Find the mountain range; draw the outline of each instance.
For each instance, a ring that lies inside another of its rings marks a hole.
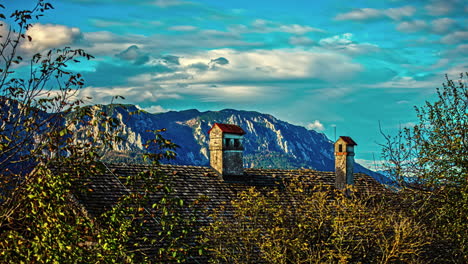
[[[155,139],[154,130],[165,129],[162,135],[179,146],[176,151],[178,158],[166,162],[171,164],[209,166],[209,138],[208,131],[214,123],[228,123],[238,125],[244,129],[246,133],[244,137],[244,167],[253,168],[276,168],[283,169],[308,168],[323,171],[334,171],[334,163],[333,142],[322,133],[282,121],[271,115],[252,111],[243,111],[231,109],[226,109],[219,111],[209,111],[201,112],[195,109],[180,111],[172,111],[161,113],[150,113],[139,109],[133,105],[111,104],[86,106],[93,111],[115,119],[119,125],[119,136],[125,140],[113,143],[104,155],[105,161],[116,163],[139,163],[144,162],[140,154],[147,152],[145,142]],[[372,171],[356,163],[354,172],[362,172],[372,176],[382,183],[386,183],[387,177]],[[16,104],[0,104],[2,113],[12,117],[21,108]],[[56,122],[63,125],[75,115],[69,113],[65,119],[61,119],[65,115],[53,115],[54,119],[60,118]],[[49,114],[38,110],[42,120],[50,119]],[[8,127],[3,122],[2,127]],[[9,102],[7,99],[1,102]]]
[[[209,151],[208,147],[209,139],[208,131],[214,123],[228,123],[238,125],[244,129],[246,133],[244,137],[244,167],[292,169],[297,168],[309,168],[322,171],[334,171],[334,163],[333,142],[322,133],[282,121],[269,114],[264,114],[252,111],[243,111],[231,109],[226,109],[219,111],[209,111],[201,112],[195,109],[180,111],[172,111],[154,114],[139,110],[133,105],[103,105],[101,110],[118,119],[122,125],[121,136],[128,140],[115,145],[111,155],[107,155],[107,160],[115,162],[131,162],[136,153],[143,152],[145,142],[154,138],[154,134],[148,131],[165,128],[164,136],[180,146],[177,150],[177,158],[170,162],[174,164],[209,166]],[[370,175],[382,182],[382,176],[356,163],[355,172],[362,172]],[[138,111],[138,114],[130,114]]]

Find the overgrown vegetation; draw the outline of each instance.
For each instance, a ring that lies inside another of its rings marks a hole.
[[[294,178],[275,189],[250,189],[241,193],[235,200],[211,214],[213,222],[205,228],[202,240],[208,246],[207,250],[213,263],[427,263],[468,263],[468,200],[467,183],[468,133],[467,119],[468,92],[464,79],[467,74],[462,74],[459,81],[447,80],[442,89],[437,90],[438,100],[426,103],[424,107],[415,107],[420,122],[412,128],[405,129],[395,137],[385,135],[386,142],[383,146],[383,153],[387,161],[387,168],[400,181],[400,189],[372,195],[355,192],[350,197],[344,193],[307,184],[307,179]]]
[[[402,189],[399,196],[400,202],[406,206],[405,212],[425,225],[427,229],[427,235],[433,241],[430,250],[436,263],[449,262],[464,263],[468,262],[468,220],[468,88],[466,83],[467,73],[461,73],[458,80],[450,80],[447,75],[441,89],[437,89],[437,99],[433,102],[426,102],[424,106],[415,108],[419,121],[415,126],[403,129],[395,136],[384,135],[386,141],[383,145],[383,156],[386,160],[385,167],[399,182]]]
[[[412,127],[404,128],[395,137],[381,133],[385,138],[382,154],[386,161],[383,167],[402,184],[406,181],[422,187],[439,186],[466,186],[468,171],[468,89],[466,82],[467,74],[462,73],[458,80],[451,80],[446,75],[446,80],[441,89],[437,89],[437,100],[433,102],[427,101],[424,106],[415,108],[419,122]]]
[[[241,193],[236,200],[212,214],[213,223],[205,229],[204,242],[209,245],[207,250],[211,255],[213,263],[371,263],[417,262],[424,247],[428,242],[421,224],[407,216],[394,210],[382,200],[374,196],[356,196],[350,197],[339,191],[318,186],[307,185],[307,179],[291,177],[290,181],[285,182],[281,189],[260,190],[253,188]],[[233,216],[227,213],[233,211]]]
[[[147,253],[140,245],[149,245],[159,249],[151,261],[163,263],[184,261],[191,248],[184,239],[191,231],[191,218],[183,217],[181,208],[188,208],[182,201],[171,196],[172,189],[167,179],[158,169],[159,161],[166,158],[174,158],[176,145],[162,136],[163,130],[154,131],[155,139],[147,143],[147,148],[154,151],[145,156],[153,166],[140,174],[116,179],[125,191],[111,208],[98,215],[88,215],[76,197],[95,191],[87,185],[95,175],[101,175],[107,168],[100,160],[103,150],[124,139],[118,138],[119,121],[94,107],[82,107],[83,100],[74,100],[77,90],[84,86],[84,80],[81,74],[68,70],[71,65],[93,57],[82,50],[66,47],[32,55],[30,62],[26,57],[28,53],[21,49],[22,44],[33,41],[26,31],[53,7],[48,1],[38,0],[30,10],[17,10],[9,13],[5,6],[1,5],[0,18],[7,20],[1,24],[0,63],[0,164],[0,263],[126,263],[147,261]],[[142,236],[148,222],[154,221],[160,225],[153,237]],[[28,75],[14,72],[28,66]],[[157,189],[161,195],[157,197],[150,196]]]
[[[170,179],[158,169],[160,160],[175,158],[176,145],[163,137],[163,130],[154,131],[155,139],[146,144],[151,153],[145,156],[153,166],[139,174],[117,179],[124,192],[111,208],[96,215],[89,215],[76,198],[94,192],[92,180],[108,168],[100,161],[105,149],[123,138],[118,138],[119,122],[111,116],[95,107],[81,107],[83,100],[73,100],[76,91],[85,84],[81,74],[67,70],[67,66],[93,57],[82,50],[67,48],[57,49],[34,55],[27,62],[19,48],[21,43],[33,41],[27,34],[27,29],[52,7],[46,0],[38,0],[31,10],[15,11],[10,14],[0,13],[0,19],[9,16],[11,24],[3,23],[0,47],[0,106],[2,110],[0,124],[0,263],[54,262],[59,263],[120,263],[143,262],[163,263],[189,261],[188,256],[206,253],[212,263],[468,263],[468,177],[467,173],[468,143],[467,119],[468,91],[462,74],[459,81],[448,80],[438,92],[438,100],[416,108],[419,124],[403,131],[395,137],[387,136],[383,149],[389,170],[400,180],[400,191],[369,195],[353,191],[351,195],[320,186],[311,186],[301,177],[290,177],[275,188],[265,189],[251,188],[241,193],[233,201],[215,209],[207,219],[211,222],[202,228],[198,244],[190,240],[199,234],[198,203],[188,204],[174,195]],[[27,64],[31,68],[29,77],[18,76],[14,70]],[[274,164],[285,157],[272,157]]]

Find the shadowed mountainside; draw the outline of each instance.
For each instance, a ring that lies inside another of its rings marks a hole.
[[[107,157],[109,161],[118,162],[134,162],[135,153],[143,152],[143,144],[154,136],[148,130],[166,128],[165,137],[171,140],[180,146],[177,152],[177,159],[170,163],[184,165],[198,165],[205,166],[209,165],[209,151],[208,146],[209,138],[208,131],[214,123],[230,123],[240,125],[246,132],[244,143],[244,166],[250,168],[310,168],[323,171],[334,171],[333,142],[327,138],[324,134],[279,120],[270,115],[251,111],[244,111],[229,109],[218,111],[211,111],[201,112],[195,109],[153,114],[141,110],[138,114],[129,114],[138,110],[134,105],[107,105],[101,107],[106,113],[119,119],[123,125],[123,131],[121,136],[129,140],[114,146],[114,150]],[[363,172],[375,177],[377,174],[358,164],[355,168],[356,172]]]

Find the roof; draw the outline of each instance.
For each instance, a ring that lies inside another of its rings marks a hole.
[[[247,133],[240,127],[236,125],[232,124],[226,124],[218,123],[214,123],[214,124],[210,130],[207,132],[210,133],[212,129],[216,126],[220,128],[223,133],[227,133],[234,134],[243,135]]]
[[[220,176],[212,167],[173,165],[160,165],[157,169],[164,175],[168,176],[175,196],[183,199],[186,204],[191,203],[203,197],[205,201],[206,208],[211,211],[224,205],[229,205],[229,202],[238,197],[237,194],[253,186],[260,188],[269,188],[281,186],[282,180],[296,176],[302,177],[309,185],[334,186],[335,172],[327,172],[304,169],[293,170],[246,168],[242,176]],[[146,165],[124,164],[103,164],[102,169],[83,182],[88,192],[77,192],[77,201],[82,204],[87,214],[96,217],[114,206],[123,195],[138,191],[138,186],[128,186],[123,179],[129,176],[135,176],[154,167]],[[361,173],[355,173],[355,185],[357,192],[376,193],[384,191],[384,187],[371,177]],[[154,237],[159,225],[150,219],[147,223],[145,237]],[[144,251],[149,257],[158,255],[158,249],[153,245],[139,245],[140,249]],[[198,219],[199,226],[205,225],[210,221],[207,214]],[[53,170],[64,172],[75,172],[70,168],[58,166]],[[150,197],[156,200],[161,194],[154,194]]]
[[[271,187],[276,186],[283,179],[290,178],[294,176],[300,176],[308,183],[315,185],[334,186],[335,180],[335,172],[327,172],[308,169],[287,170],[281,169],[270,169],[244,168],[244,175],[238,176],[220,176],[212,167],[176,165],[160,165],[159,169],[163,175],[169,175],[175,193],[181,198],[188,201],[196,200],[200,196],[205,196],[211,201],[210,206],[216,207],[216,205],[227,202],[236,197],[236,194],[252,186],[261,187]],[[105,164],[105,169],[99,174],[93,175],[86,187],[94,190],[85,197],[79,197],[91,214],[97,215],[117,201],[119,197],[127,192],[122,184],[119,180],[124,177],[137,174],[151,169],[151,167],[146,165],[126,164]],[[373,193],[382,192],[385,188],[369,175],[361,173],[355,173],[355,186],[359,192]]]
[[[339,138],[346,142],[349,145],[354,146],[358,144],[350,137],[346,136],[345,136],[340,136]]]

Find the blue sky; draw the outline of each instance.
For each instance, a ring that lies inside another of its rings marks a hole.
[[[80,91],[80,96],[92,96],[94,103],[109,103],[114,95],[126,96],[125,103],[131,103],[151,112],[197,108],[202,111],[228,108],[257,111],[274,115],[280,119],[325,133],[333,140],[335,126],[338,134],[350,136],[358,143],[356,160],[369,165],[374,155],[379,160],[380,148],[377,143],[383,141],[378,128],[379,120],[385,132],[394,133],[399,127],[411,125],[415,120],[414,107],[434,97],[435,88],[440,87],[446,73],[456,79],[460,72],[468,72],[468,5],[466,1],[458,0],[316,1],[238,0],[234,1],[144,0],[63,0],[51,1],[55,9],[49,12],[27,33],[33,37],[33,42],[22,46],[23,52],[39,52],[51,48],[67,46],[82,48],[97,58],[92,61],[73,67],[86,77],[86,87]],[[9,7],[29,8],[34,0],[15,0]]]

